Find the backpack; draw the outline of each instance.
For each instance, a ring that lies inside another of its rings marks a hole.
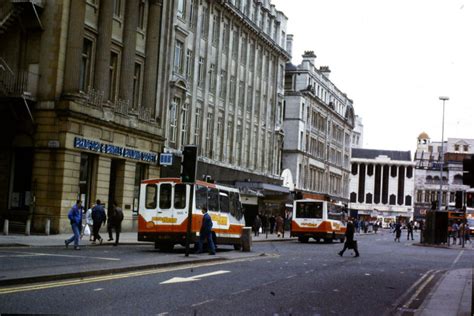
[[[124,217],[124,215],[122,209],[120,207],[116,207],[118,208],[115,208],[115,212],[114,217],[117,223],[118,222],[122,222],[122,221]]]

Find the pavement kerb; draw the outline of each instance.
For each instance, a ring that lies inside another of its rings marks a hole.
[[[459,250],[466,250],[473,251],[474,249],[470,247],[465,247],[463,248],[457,244],[456,247],[440,244],[429,244],[421,243],[417,242],[419,243],[412,243],[413,246],[424,247],[438,248],[442,249]]]
[[[149,270],[170,267],[183,266],[191,264],[229,261],[235,259],[245,259],[265,256],[268,254],[262,253],[253,253],[255,254],[234,258],[216,257],[203,259],[195,258],[190,258],[193,260],[185,261],[177,261],[154,264],[112,268],[108,269],[95,270],[79,272],[67,273],[52,275],[43,275],[24,278],[20,278],[0,280],[0,286],[6,286],[30,284],[44,282],[56,281],[70,279],[74,279],[105,275],[122,273],[135,271]]]

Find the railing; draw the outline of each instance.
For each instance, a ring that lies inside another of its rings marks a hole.
[[[0,96],[5,97],[19,97],[23,95],[27,91],[28,85],[28,81],[29,71],[21,71],[13,72],[4,59],[0,57]]]

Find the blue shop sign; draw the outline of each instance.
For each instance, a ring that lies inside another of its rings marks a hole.
[[[136,160],[157,164],[157,154],[149,152],[144,152],[137,150],[129,148],[122,147],[110,144],[101,143],[97,141],[87,139],[78,137],[75,137],[74,142],[74,147],[99,153],[103,153],[121,157]]]

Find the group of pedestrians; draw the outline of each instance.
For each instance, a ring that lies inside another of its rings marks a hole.
[[[459,221],[453,223],[450,228],[450,238],[453,238],[453,245],[457,245],[456,244],[458,238],[459,244],[460,245],[461,245],[463,241],[471,243],[470,236],[470,229],[468,224],[466,223],[462,223]]]
[[[117,246],[119,242],[119,238],[121,230],[121,224],[124,218],[123,211],[118,205],[117,202],[113,202],[112,207],[109,207],[106,214],[104,206],[98,198],[95,205],[87,210],[84,210],[81,200],[77,200],[75,205],[70,210],[68,214],[73,234],[70,238],[64,241],[66,248],[68,248],[69,244],[74,243],[74,250],[80,250],[79,241],[89,230],[90,235],[89,240],[95,245],[98,241],[100,245],[103,243],[103,239],[100,234],[101,227],[107,225],[107,230],[109,238],[108,241],[114,241],[113,234],[113,230],[115,230],[115,241],[113,245]],[[92,232],[90,232],[91,226],[92,228]],[[84,217],[84,224],[83,221],[83,215]]]
[[[267,233],[272,234],[276,233],[278,237],[283,237],[284,233],[285,225],[285,221],[281,215],[274,216],[274,215],[269,216],[267,215],[257,214],[254,220],[252,227],[253,232],[256,237],[261,233],[265,234]]]

